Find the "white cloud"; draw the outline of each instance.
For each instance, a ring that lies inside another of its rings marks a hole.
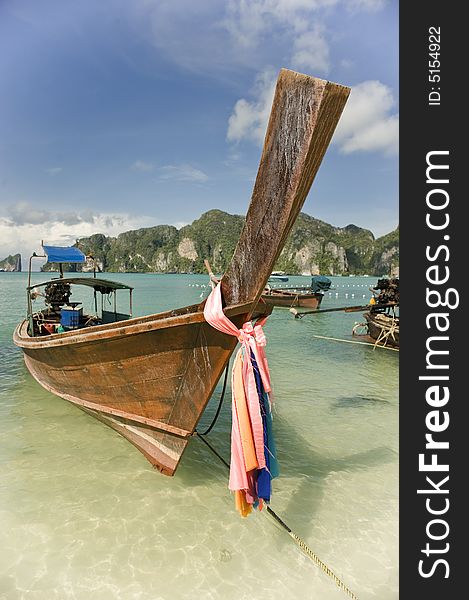
[[[63,168],[61,167],[51,167],[44,170],[49,174],[49,175],[54,176],[58,174],[63,171]]]
[[[73,244],[77,238],[84,237],[97,233],[102,233],[109,236],[115,236],[125,231],[156,225],[158,221],[153,217],[122,214],[97,214],[86,211],[79,213],[64,213],[37,209],[30,203],[23,202],[3,209],[0,219],[0,260],[11,254],[21,253],[25,262],[34,251],[39,253],[41,249],[41,239],[46,243],[66,246]]]
[[[136,21],[138,30],[160,53],[164,52],[169,60],[191,71],[215,74],[223,77],[230,76],[235,68],[262,69],[275,53],[275,62],[291,60],[295,56],[298,64],[307,65],[319,62],[322,66],[329,63],[323,59],[328,53],[327,40],[323,37],[320,44],[315,44],[313,50],[318,53],[318,59],[314,63],[311,56],[305,57],[313,43],[304,39],[296,49],[298,34],[310,32],[310,37],[317,32],[316,26],[320,26],[320,19],[328,17],[327,9],[349,0],[227,0],[223,2],[216,0],[200,0],[195,3],[191,0],[175,0],[169,3],[158,0],[135,0],[131,16]]]
[[[341,59],[340,62],[340,66],[346,69],[352,68],[355,64],[352,60],[348,59]]]
[[[198,183],[202,183],[208,180],[209,178],[204,172],[187,164],[183,164],[181,165],[167,165],[159,168],[160,174],[159,178],[165,180],[172,180]]]
[[[322,8],[329,7],[337,4],[340,0],[252,0],[248,2],[244,0],[230,0],[227,4],[227,9],[223,24],[233,40],[240,47],[254,47],[270,32],[275,28],[280,28],[286,31],[292,38],[297,31],[304,28],[309,19]]]
[[[379,81],[366,81],[352,87],[352,91],[334,135],[333,141],[338,144],[341,151],[346,154],[354,152],[380,152],[386,155],[394,155],[398,153],[399,130],[399,119],[398,114],[392,112],[395,104],[391,89]]]
[[[339,123],[333,139],[343,153],[348,154],[355,152],[380,152],[386,155],[395,155],[398,151],[399,129],[399,115],[393,112],[395,104],[391,89],[379,81],[366,81],[352,87],[351,94]],[[242,99],[237,101],[228,122],[227,139],[231,142],[238,142],[242,140],[250,140],[262,145],[270,113],[275,87],[275,73],[268,69],[258,76],[252,95],[252,100]]]
[[[324,34],[324,27],[317,18],[319,9],[337,4],[339,0],[254,0],[250,2],[232,0],[228,5],[226,17],[223,21],[224,26],[230,35],[232,41],[237,47],[254,49],[267,41],[274,34],[278,43],[281,39],[286,46],[286,50],[290,55],[290,65],[294,68],[325,72],[329,71],[330,63],[329,57],[330,53],[328,42]]]
[[[329,45],[321,19],[326,16],[324,9],[343,4],[352,12],[376,12],[385,6],[387,0],[230,0],[227,4],[226,14],[222,22],[232,41],[239,48],[256,48],[268,40],[270,35],[275,35],[277,39],[282,36],[287,45],[291,50],[291,63],[292,67],[328,72],[330,65],[330,52]]]
[[[65,225],[76,225],[80,223],[92,223],[94,220],[94,215],[89,211],[84,211],[80,213],[71,211],[67,212],[52,212],[42,208],[35,206],[28,202],[19,202],[15,204],[8,206],[5,211],[6,216],[6,220],[11,226],[20,225],[34,225],[48,223],[52,221],[56,221]]]
[[[137,160],[131,165],[130,169],[134,171],[143,172],[149,172],[154,171],[155,167],[152,163],[144,162],[146,161]]]
[[[292,66],[295,68],[327,73],[330,67],[329,54],[329,46],[324,36],[324,28],[317,23],[312,30],[306,31],[295,37],[293,44]]]
[[[378,12],[377,11],[382,9],[386,4],[388,0],[346,0],[346,5],[347,3],[349,9],[353,11]]]
[[[275,73],[271,70],[266,70],[258,76],[252,95],[253,99],[249,101],[243,98],[237,101],[232,114],[229,118],[227,135],[227,139],[232,142],[238,142],[245,138],[262,145],[268,121],[275,89],[276,79]]]
[[[158,0],[134,0],[129,9],[129,20],[135,23],[135,29],[150,44],[172,62],[187,70],[219,77],[227,82],[232,80],[233,72],[240,68],[248,71],[261,70],[269,64],[284,64],[289,67],[298,68],[325,73],[330,69],[330,36],[324,33],[324,25],[328,22],[333,32],[340,12],[375,12],[384,7],[388,0],[227,0],[223,2],[216,0],[175,0],[171,2]]]

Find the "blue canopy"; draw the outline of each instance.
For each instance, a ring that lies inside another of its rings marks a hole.
[[[85,256],[77,247],[63,247],[47,246],[43,246],[43,250],[47,256],[48,262],[53,263],[83,263],[87,260]]]

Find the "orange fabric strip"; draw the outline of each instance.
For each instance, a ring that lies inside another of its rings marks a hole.
[[[247,502],[244,490],[235,490],[235,502],[236,508],[242,517],[247,517],[252,511],[252,505]]]
[[[238,418],[239,429],[246,471],[250,471],[254,469],[258,468],[258,463],[254,444],[250,418],[244,388],[242,367],[242,357],[241,352],[238,352],[233,367],[233,379],[232,377],[234,398],[236,405],[236,410]]]

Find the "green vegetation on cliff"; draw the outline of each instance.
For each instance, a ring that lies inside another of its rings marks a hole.
[[[388,234],[377,239],[370,263],[370,271],[374,274],[384,274],[399,267],[399,228],[396,229]]]
[[[204,258],[209,260],[215,273],[221,273],[225,271],[230,261],[244,223],[244,217],[230,214],[214,209],[205,213],[191,224],[179,230],[172,226],[162,225],[125,232],[114,238],[98,234],[78,240],[78,244],[84,253],[95,258],[101,270],[113,272],[182,272],[205,273]],[[391,267],[398,267],[399,253],[399,234],[398,229],[376,240],[371,232],[354,225],[337,228],[301,212],[274,268],[291,274],[316,273],[335,275],[366,273],[372,275],[381,275],[389,272]]]
[[[10,255],[2,260],[0,260],[0,271],[17,272],[22,270],[21,257],[20,253],[14,255]]]

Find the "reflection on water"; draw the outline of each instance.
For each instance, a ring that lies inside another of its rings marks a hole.
[[[247,519],[239,518],[227,487],[227,470],[197,438],[192,440],[173,479],[158,474],[135,448],[103,424],[39,387],[26,372],[20,352],[10,342],[14,325],[22,317],[26,274],[0,274],[0,279],[0,517],[0,598],[5,600],[102,599],[174,600],[196,597],[211,599],[338,599],[346,596],[295,546],[285,532],[266,513],[254,513]],[[287,310],[275,309],[266,326],[268,358],[274,385],[274,424],[282,475],[274,481],[272,508],[361,598],[397,599],[398,354],[313,338],[313,334],[346,338],[361,314],[330,313],[294,320]],[[200,295],[208,293],[204,276],[116,275],[116,279],[134,286],[137,315],[175,307],[200,301]],[[230,406],[228,388],[222,412],[208,439],[223,456],[229,458]],[[333,278],[336,291],[324,299],[324,308],[354,303],[369,286],[368,280],[356,277],[356,299],[335,296],[345,278]],[[200,424],[201,431],[210,423],[218,405],[220,384]]]

